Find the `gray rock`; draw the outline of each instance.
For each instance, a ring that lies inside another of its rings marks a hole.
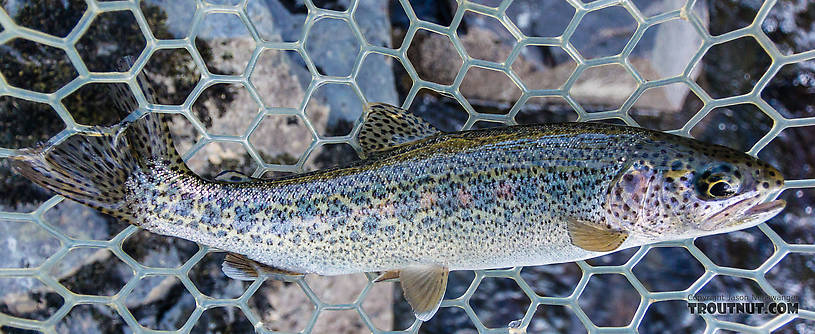
[[[56,326],[57,333],[63,334],[72,333],[86,333],[90,334],[115,333],[133,333],[133,329],[129,328],[120,315],[113,309],[105,305],[93,304],[84,304],[73,307],[71,310]]]
[[[128,295],[125,301],[126,306],[142,326],[152,329],[167,330],[174,330],[180,328],[187,320],[195,307],[195,300],[177,278],[173,276],[149,276],[140,280],[133,291]]]
[[[44,216],[44,220],[50,225],[54,227],[66,236],[77,239],[94,240],[109,240],[128,226],[128,224],[106,215],[104,215],[95,210],[71,200],[64,200],[47,211]]]
[[[59,308],[64,304],[64,299],[51,288],[35,278],[31,277],[5,277],[0,279],[0,296],[0,312],[11,316],[35,320],[44,320],[50,317]]]
[[[306,49],[314,63],[320,73],[331,76],[347,76],[351,74],[355,61],[359,55],[360,47],[360,42],[356,37],[348,23],[342,20],[329,18],[324,18],[316,21],[311,27],[307,34],[305,44]]]
[[[650,27],[639,41],[628,59],[646,80],[660,79],[681,74],[701,45],[702,39],[688,21],[679,19]],[[569,40],[585,58],[591,58],[616,54],[628,43],[636,26],[633,17],[621,7],[611,7],[587,14],[581,21],[577,31]],[[516,0],[508,10],[508,14],[515,24],[528,36],[559,36],[572,18],[573,8],[559,1],[541,3]],[[621,69],[612,71],[590,71],[581,75],[581,81],[569,92],[582,104],[612,107],[616,108],[631,95],[637,83]],[[513,69],[532,89],[543,88],[555,88],[569,76],[573,65],[570,61],[535,54],[535,49],[526,48],[513,65]],[[679,111],[690,89],[684,85],[674,85],[657,88],[659,92],[638,100],[633,106],[671,112]],[[470,52],[482,53],[511,48],[506,42],[493,48],[467,46],[487,39],[499,44],[502,40],[484,20],[470,20],[464,22],[469,26],[474,26],[487,31],[472,30],[460,38]],[[637,1],[638,7],[644,15],[650,16],[680,8],[686,2],[681,0]],[[707,7],[702,3],[695,7],[695,12],[707,26]],[[691,79],[697,78],[701,69],[697,66],[690,74]],[[487,35],[471,40],[467,39],[469,34]],[[470,55],[480,59],[484,55]],[[554,81],[557,85],[546,85]]]
[[[360,88],[365,98],[369,102],[380,102],[395,105],[399,105],[399,97],[395,89],[396,85],[393,73],[393,66],[402,66],[395,58],[378,54],[370,54],[366,56],[356,80],[357,84]]]
[[[368,43],[377,46],[391,47],[391,24],[389,14],[389,3],[375,0],[358,0],[354,20]]]
[[[0,252],[5,255],[0,258],[0,268],[28,268],[38,266],[61,248],[61,242],[36,223],[25,221],[6,221],[0,220]],[[1,206],[0,210],[5,211]]]
[[[293,13],[277,0],[250,0],[247,4],[247,14],[250,20],[254,25],[263,40],[273,42],[286,42],[295,41],[302,38],[302,31],[306,16],[305,13]]]
[[[375,54],[369,54],[365,58],[356,81],[368,102],[382,102],[392,104],[399,104],[393,73],[393,66],[402,66],[393,58]],[[389,8],[387,2],[372,0],[360,0],[355,15],[356,22],[369,44],[388,47],[392,46],[390,29]]]
[[[558,36],[562,34],[569,23],[572,19],[575,9],[565,1],[549,1],[519,0],[514,2],[507,10],[507,14],[516,26],[527,36],[550,37]]]
[[[250,79],[265,106],[296,108],[303,103],[305,89],[310,83],[311,75],[299,54],[289,51],[266,50],[257,61]],[[234,15],[211,14],[204,19],[197,38],[208,42],[214,56],[208,66],[236,74],[241,73],[255,44],[245,34],[246,30]],[[312,141],[310,132],[299,120],[288,117],[269,116],[264,118],[249,139],[266,162],[288,164],[295,163]],[[312,27],[311,35],[306,44],[312,58],[321,70],[329,74],[348,74],[358,55],[359,43],[346,23],[338,20],[322,20]],[[348,86],[330,84],[316,89],[305,110],[311,125],[321,136],[346,134],[351,129],[333,130],[338,126],[346,127],[360,117],[363,105],[362,101]],[[227,89],[232,93],[224,100],[203,97],[197,101],[194,110],[200,119],[204,114],[208,121],[207,132],[211,134],[243,135],[258,115],[259,106],[246,89],[239,85]],[[304,15],[290,12],[277,1],[252,1],[246,6],[249,17],[263,39],[271,41],[285,41],[295,36]],[[369,55],[357,79],[367,100],[396,104],[398,99],[394,85],[392,60],[376,55]],[[225,160],[233,161],[251,174],[254,170],[253,161],[242,146],[220,143],[212,143],[205,146],[190,162],[192,169],[202,174],[216,174]],[[373,0],[358,4],[357,17],[361,18],[359,26],[371,43],[389,45],[389,32],[381,27],[389,24],[387,7]],[[174,122],[172,129],[182,150],[189,147],[200,137],[184,120]],[[345,32],[339,37],[343,42],[337,43],[337,31]],[[207,170],[207,165],[215,165],[214,170]],[[306,165],[305,169],[312,169],[316,166]]]
[[[191,0],[145,0],[146,4],[157,6],[163,9],[167,16],[165,23],[168,32],[176,38],[184,38],[190,34],[191,27],[190,23],[195,13],[195,2]]]

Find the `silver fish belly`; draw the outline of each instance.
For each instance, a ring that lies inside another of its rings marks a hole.
[[[635,133],[565,135],[558,126],[476,132],[462,135],[434,137],[378,161],[373,168],[350,167],[278,181],[264,181],[242,184],[212,183],[187,175],[177,175],[159,168],[139,177],[132,187],[139,211],[145,213],[141,225],[158,233],[179,236],[232,252],[248,255],[252,259],[288,270],[331,275],[358,272],[380,271],[417,264],[434,263],[454,269],[479,269],[558,262],[595,255],[572,245],[566,229],[567,216],[587,221],[600,220],[604,213],[605,193],[626,162],[625,152],[639,139]],[[468,146],[462,150],[452,143],[457,143]]]

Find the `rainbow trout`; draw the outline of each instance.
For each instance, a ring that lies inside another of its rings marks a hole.
[[[444,133],[402,109],[382,104],[368,105],[357,139],[366,157],[349,165],[279,179],[263,180],[232,174],[209,181],[190,172],[176,151],[162,115],[151,113],[98,134],[77,134],[49,147],[29,149],[10,159],[15,170],[32,181],[59,194],[156,233],[183,238],[229,252],[222,268],[230,278],[249,280],[275,273],[335,275],[360,272],[384,272],[379,279],[400,279],[404,294],[419,319],[427,320],[436,312],[444,294],[449,271],[535,265],[581,260],[640,245],[727,232],[754,226],[781,212],[785,201],[762,201],[783,187],[783,176],[772,166],[736,150],[641,128],[591,123],[569,123],[517,126]]]

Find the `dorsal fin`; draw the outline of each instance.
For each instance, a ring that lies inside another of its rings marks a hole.
[[[365,114],[361,129],[357,138],[365,154],[368,155],[401,144],[421,139],[440,132],[439,130],[420,118],[411,114],[407,110],[386,104],[380,103],[370,103],[365,108]]]

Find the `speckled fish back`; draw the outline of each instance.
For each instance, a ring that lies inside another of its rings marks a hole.
[[[248,256],[257,261],[294,272],[334,274],[402,268],[412,264],[441,264],[454,269],[472,269],[558,262],[588,257],[589,253],[570,245],[566,224],[568,218],[597,222],[604,220],[604,199],[609,185],[625,166],[628,154],[636,144],[653,136],[654,132],[634,128],[585,123],[566,123],[478,130],[448,134],[438,134],[400,146],[349,166],[324,170],[278,180],[259,180],[237,184],[205,181],[189,173],[172,171],[157,160],[152,167],[134,175],[130,185],[137,224],[158,233],[177,236]]]

